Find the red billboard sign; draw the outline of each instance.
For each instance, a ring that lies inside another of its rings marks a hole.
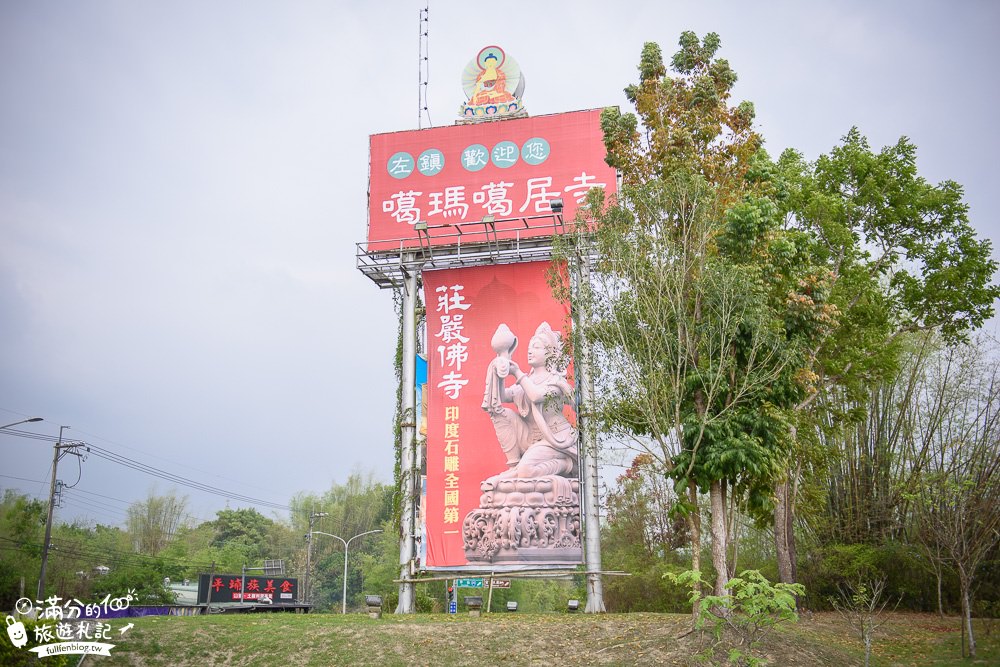
[[[368,251],[421,246],[415,223],[425,223],[432,229],[482,221],[488,215],[498,221],[494,231],[525,237],[552,234],[551,219],[543,223],[529,218],[551,214],[550,200],[559,198],[564,202],[563,217],[570,221],[590,188],[601,187],[610,193],[616,190],[616,172],[606,164],[599,109],[492,122],[458,125],[370,136],[370,163]],[[432,244],[455,244],[457,237],[435,232],[427,236]],[[477,240],[463,236],[463,242]]]
[[[296,578],[278,577],[271,575],[263,576],[235,574],[218,574],[211,576],[207,574],[199,574],[198,600],[212,602],[256,602],[260,601],[277,604],[290,604],[298,600],[298,582]]]
[[[544,566],[571,566],[581,563],[579,469],[573,377],[562,346],[568,321],[568,306],[554,299],[546,280],[550,262],[533,262],[423,272],[427,319],[428,374],[427,473],[425,506],[426,568],[497,571]]]

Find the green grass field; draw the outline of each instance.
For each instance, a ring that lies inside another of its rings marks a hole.
[[[150,617],[131,620],[136,626],[117,641],[111,657],[87,657],[84,665],[276,665],[283,666],[378,665],[382,666],[447,665],[706,665],[696,657],[708,647],[708,638],[697,633],[681,637],[688,628],[689,616],[668,614],[519,614],[495,613],[472,619],[468,614],[395,616],[388,613],[378,621],[361,614],[335,615],[256,614],[183,617]],[[977,623],[979,655],[975,661],[960,659],[959,619],[924,615],[895,614],[877,641],[873,666],[1000,665],[1000,624]],[[819,614],[780,629],[764,643],[761,653],[776,666],[862,665],[862,647],[837,614]],[[114,622],[116,636],[125,621]]]

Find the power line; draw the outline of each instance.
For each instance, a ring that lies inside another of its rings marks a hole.
[[[38,480],[19,477],[15,476],[7,475],[0,474],[0,477],[11,479],[28,482],[37,483],[46,483],[42,480]]]
[[[144,501],[131,502],[79,489],[73,489],[70,498],[72,503],[81,503],[86,506],[95,507],[114,513],[115,515],[124,517],[126,523],[130,515],[129,511],[133,505],[143,504]],[[196,516],[185,513],[182,517],[182,523],[183,527],[195,528],[200,525],[205,523],[209,523],[216,520]],[[125,504],[127,508],[116,507],[106,503],[88,498],[82,498],[74,495],[79,492]]]
[[[113,515],[123,521],[127,516],[127,511],[119,507],[113,507],[102,502],[82,497],[67,494],[67,501],[70,507],[76,507],[81,506],[86,509],[98,510],[109,516]]]
[[[210,471],[205,470],[146,451],[78,429],[75,430],[94,440],[100,441],[112,446],[138,453],[146,457],[163,461],[177,467],[193,471],[199,473],[241,486],[249,488],[255,488],[254,485],[235,479],[228,478]]]
[[[90,453],[95,456],[143,473],[211,494],[218,495],[230,499],[275,509],[291,511],[290,506],[232,492],[166,471],[140,462],[95,445],[89,445]]]
[[[12,428],[5,428],[0,429],[0,433],[16,436],[22,438],[38,440],[50,442],[57,442],[58,438],[55,436]],[[68,440],[63,441],[67,443],[72,442]]]
[[[183,486],[236,501],[278,510],[293,511],[290,506],[230,491],[208,484],[172,473],[163,469],[140,462],[102,447],[82,441],[63,440],[64,446],[81,446],[95,456],[146,474]],[[1,432],[37,440],[52,442],[57,442],[57,438],[53,436],[14,429],[0,429]]]
[[[100,494],[82,489],[75,488],[74,492],[82,493],[93,496],[100,497],[106,499],[111,500],[122,503],[126,505],[130,505],[135,501],[129,501]]]
[[[110,562],[127,563],[131,562],[135,563],[166,562],[182,566],[205,569],[211,567],[211,562],[198,562],[185,559],[166,556],[126,552],[111,548],[97,547],[93,545],[81,544],[60,541],[52,543],[54,552],[66,556],[85,559],[105,560]],[[11,543],[12,547],[0,544],[0,548],[15,549],[22,549],[26,547],[32,547],[40,550],[43,545],[39,542],[22,541],[0,536],[0,540]]]
[[[92,496],[121,503],[127,506],[131,506],[137,503],[142,503],[145,501],[130,501],[105,495],[97,493],[87,490],[78,488],[74,488],[73,493],[83,493],[89,496]],[[186,518],[198,523],[203,523],[216,520],[201,517],[197,517],[192,515],[186,515]]]
[[[82,509],[95,514],[100,514],[106,517],[120,519],[120,523],[127,523],[128,517],[128,508],[115,507],[107,503],[80,497],[74,494],[81,493],[117,502],[129,506],[141,501],[129,501],[77,488],[67,487],[63,488],[62,492],[68,503],[67,510],[73,508]],[[217,520],[185,514],[185,526],[193,529],[202,524]],[[32,479],[0,474],[0,477],[29,482],[41,483],[41,481]],[[175,537],[172,532],[169,537]],[[12,490],[17,487],[11,487]]]

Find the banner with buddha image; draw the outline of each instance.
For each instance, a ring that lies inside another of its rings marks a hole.
[[[426,569],[489,571],[574,566],[582,562],[579,463],[575,409],[576,395],[571,363],[564,349],[569,325],[569,307],[555,299],[547,282],[551,262],[532,262],[423,272],[424,294],[427,311],[428,403],[425,513]]]

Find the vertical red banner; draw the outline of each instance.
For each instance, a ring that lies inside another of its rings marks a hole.
[[[569,308],[555,299],[546,281],[552,263],[536,262],[423,272],[427,316],[428,398],[427,442],[426,567],[492,571],[544,565],[574,565],[581,562],[578,450],[576,443],[573,378],[560,344],[567,339]]]

